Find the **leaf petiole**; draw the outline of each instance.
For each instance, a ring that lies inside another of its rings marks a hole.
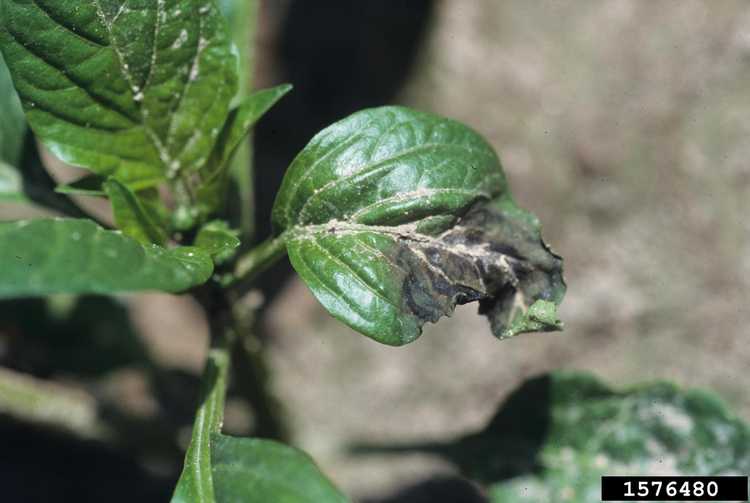
[[[234,272],[234,278],[233,283],[251,281],[274,264],[286,254],[286,237],[284,232],[281,235],[270,238],[255,247],[238,259]]]

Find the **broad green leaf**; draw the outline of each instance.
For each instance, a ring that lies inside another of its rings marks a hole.
[[[303,452],[275,441],[251,438],[236,438],[214,433],[212,437],[211,456],[213,483],[217,502],[278,503],[344,503],[348,501],[320,471],[311,458]]]
[[[163,0],[148,2],[136,0],[71,0],[63,2],[50,0],[2,0],[0,44],[32,129],[54,154],[68,163],[87,168],[101,175],[114,175],[125,184],[176,176],[185,170],[197,170],[207,159],[227,115],[229,103],[236,90],[236,58],[232,52],[226,24],[213,0]]]
[[[0,262],[2,269],[0,276],[0,298],[39,295],[54,293],[106,293],[142,290],[182,291],[206,281],[212,273],[213,265],[208,254],[197,248],[183,247],[168,249],[153,245],[143,245],[119,232],[104,230],[89,220],[69,219],[41,219],[0,223]]]
[[[279,100],[292,89],[291,85],[286,84],[255,92],[243,100],[240,105],[231,111],[209,160],[206,166],[206,180],[199,189],[198,196],[200,203],[206,206],[205,212],[210,212],[221,206],[225,194],[232,157],[257,121]]]
[[[111,177],[102,184],[104,190],[111,202],[116,225],[125,234],[144,244],[152,243],[162,245],[167,241],[167,231],[161,226],[157,216],[152,213],[149,207],[143,204],[133,191],[115,179]]]
[[[100,196],[107,196],[104,187],[106,179],[96,175],[86,175],[86,176],[67,184],[57,186],[54,192],[71,195]]]
[[[321,131],[298,155],[287,172],[273,209],[273,222],[276,233],[284,236],[292,264],[324,307],[337,318],[366,335],[386,344],[401,345],[418,338],[424,323],[452,313],[456,305],[479,300],[481,311],[489,317],[494,335],[503,338],[522,332],[561,329],[554,310],[565,292],[560,259],[542,242],[537,218],[514,205],[500,163],[493,149],[476,132],[457,122],[400,107],[384,107],[359,112]]]
[[[199,231],[194,242],[194,245],[204,250],[211,255],[215,263],[219,264],[230,260],[235,253],[240,244],[237,231],[231,229],[225,221],[213,221],[204,225]]]
[[[0,55],[0,118],[0,168],[0,201],[11,200],[11,201],[24,200],[22,180],[19,171],[21,156],[23,150],[26,125],[21,104],[13,87],[10,75],[1,54]]]
[[[227,503],[232,502],[255,503],[345,503],[349,501],[323,474],[309,455],[297,449],[271,440],[233,437],[214,432],[205,444],[207,459],[210,454],[210,464],[205,460],[203,469],[210,470],[210,477],[206,477],[203,484],[185,484],[185,472],[171,503]],[[189,475],[195,481],[198,471]]]

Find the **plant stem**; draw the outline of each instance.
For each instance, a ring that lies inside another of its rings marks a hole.
[[[234,282],[241,281],[245,282],[254,280],[261,273],[270,267],[286,253],[286,243],[284,233],[282,235],[268,239],[255,247],[246,254],[239,258],[236,265],[234,273],[235,278]]]
[[[223,421],[224,407],[230,363],[230,350],[235,336],[230,309],[226,307],[224,294],[210,287],[204,291],[205,297],[198,297],[205,308],[211,327],[210,333],[211,339],[202,381],[199,405],[194,422],[191,441],[186,453],[183,471],[175,491],[172,502],[214,501],[213,483],[212,479],[210,442],[212,434],[220,433]]]
[[[254,43],[258,12],[258,0],[239,0],[234,2],[235,11],[232,17],[232,30],[235,44],[238,48],[240,55],[240,75],[238,96],[243,97],[247,96],[251,93],[253,86],[255,59]],[[242,142],[234,156],[231,166],[231,175],[235,180],[241,201],[240,210],[240,227],[244,236],[248,239],[248,243],[253,238],[255,227],[253,207],[255,207],[253,155],[252,139]]]

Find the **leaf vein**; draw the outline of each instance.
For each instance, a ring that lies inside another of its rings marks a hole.
[[[99,48],[109,47],[109,44],[103,43],[93,39],[84,36],[62,22],[62,20],[55,17],[45,8],[40,4],[38,0],[31,0],[31,3],[49,19],[57,25],[63,28],[66,32],[84,42]]]
[[[481,152],[489,155],[493,155],[484,150],[479,150],[465,145],[455,144],[426,143],[406,149],[395,155],[385,158],[373,163],[357,167],[356,173],[348,177],[337,178],[328,182],[318,189],[307,199],[298,213],[298,221],[303,223],[308,208],[314,199],[322,197],[322,194],[337,187],[343,183],[353,183],[362,178],[378,172],[382,170],[386,170],[397,167],[388,163],[390,163],[419,152],[432,149],[451,149],[455,148],[473,153]],[[313,169],[312,165],[306,174],[311,173]]]
[[[93,102],[114,113],[133,124],[138,124],[127,112],[120,110],[118,106],[104,97],[98,95],[92,92],[84,85],[65,73],[64,69],[56,66],[50,61],[46,59],[40,54],[33,50],[31,44],[26,44],[14,30],[7,29],[6,32],[28,53],[49,67],[60,73],[60,76],[65,79],[79,89],[90,98]]]

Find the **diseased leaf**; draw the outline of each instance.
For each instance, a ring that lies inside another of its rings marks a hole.
[[[571,501],[578,502],[599,501],[601,475],[734,475],[750,473],[750,428],[727,409],[714,393],[695,390],[682,390],[673,384],[664,382],[642,385],[621,391],[611,389],[593,376],[584,374],[556,373],[527,383],[515,393],[517,401],[525,401],[539,411],[530,416],[515,415],[517,442],[536,442],[540,441],[522,434],[521,421],[542,419],[547,421],[547,435],[539,445],[533,462],[537,468],[534,473],[525,473],[490,485],[490,493],[493,503],[528,501],[541,502]],[[498,442],[501,431],[497,430],[491,454],[485,451],[485,469],[493,464],[509,466],[514,462]],[[548,400],[539,401],[540,395],[533,391],[543,391]]]
[[[54,154],[68,163],[87,168],[101,175],[115,175],[126,184],[178,175],[182,170],[197,170],[209,155],[228,112],[228,105],[236,90],[236,58],[233,54],[225,23],[213,0],[160,0],[145,3],[137,0],[72,0],[63,2],[51,0],[3,0],[0,6],[0,44],[32,129]]]
[[[203,211],[207,213],[220,207],[225,193],[232,157],[257,121],[279,100],[293,88],[290,84],[284,84],[275,87],[255,92],[243,100],[239,105],[231,111],[204,171],[205,180],[198,192],[198,200],[207,208]]]
[[[565,292],[560,259],[542,242],[537,218],[514,205],[496,152],[476,133],[458,122],[399,107],[386,107],[361,111],[321,131],[297,156],[284,179],[272,212],[275,232],[284,235],[291,263],[329,313],[366,335],[386,344],[401,345],[417,339],[424,323],[452,313],[456,305],[479,300],[480,311],[488,315],[494,334],[501,338],[532,330],[560,330],[555,310]]]
[[[162,245],[167,241],[167,231],[162,227],[157,215],[146,205],[127,187],[115,179],[110,177],[103,185],[104,190],[111,202],[116,225],[125,234],[144,244],[152,243]]]
[[[104,230],[89,220],[67,219],[42,219],[0,223],[0,262],[2,269],[0,276],[0,298],[63,293],[107,293],[142,290],[182,291],[206,281],[212,273],[213,265],[208,254],[198,248],[186,247],[167,249],[154,245],[144,245],[118,232]]]
[[[238,237],[238,232],[230,228],[226,222],[222,221],[213,221],[204,225],[199,231],[193,244],[209,253],[216,264],[221,264],[231,259],[240,245],[240,241]]]
[[[230,502],[265,503],[269,502],[298,503],[344,503],[348,501],[320,471],[311,458],[303,452],[275,441],[251,438],[237,438],[214,433],[211,440],[211,458],[214,489],[217,502]]]

